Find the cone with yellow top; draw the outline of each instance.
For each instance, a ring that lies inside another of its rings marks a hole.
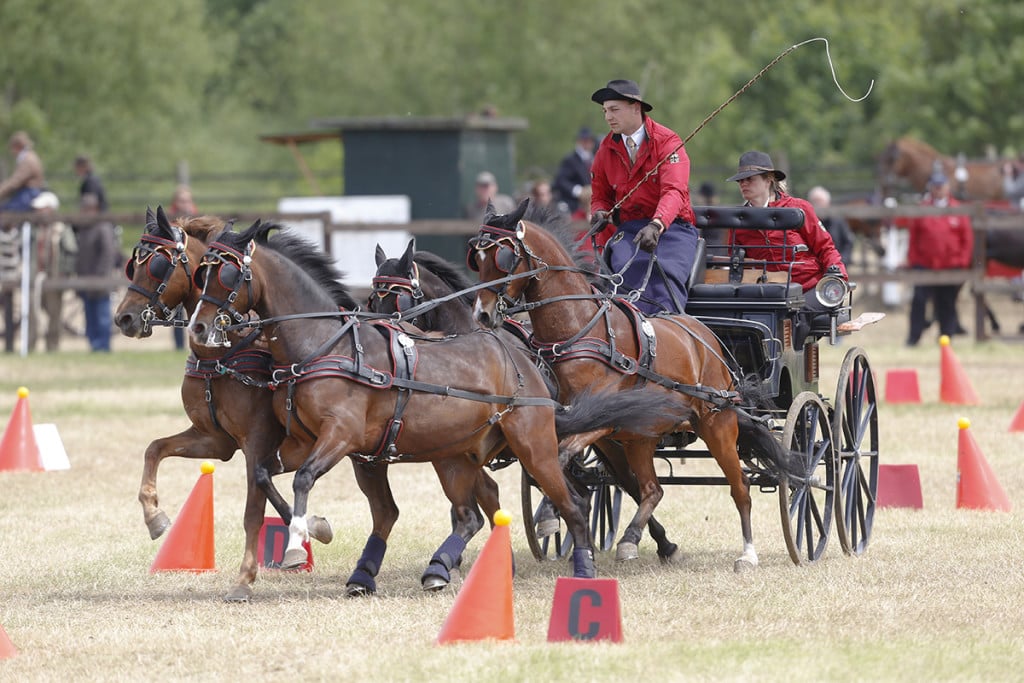
[[[968,377],[952,349],[949,336],[943,334],[939,340],[941,351],[940,400],[945,403],[967,405],[977,405],[981,402]]]
[[[216,570],[213,515],[213,474],[215,467],[211,461],[204,461],[201,465],[201,475],[174,522],[150,569],[150,573],[165,571],[187,571],[196,573]]]
[[[19,387],[17,391],[18,399],[7,426],[0,441],[0,471],[44,471],[40,449],[35,438],[28,400],[29,390],[25,387]]]
[[[1001,511],[1010,512],[1012,507],[1007,495],[999,483],[994,473],[969,431],[970,420],[964,417],[958,419],[959,434],[957,472],[957,485],[956,508]]]
[[[484,547],[468,574],[442,627],[437,639],[438,644],[492,639],[501,640],[512,640],[515,636],[512,583],[513,575],[510,530],[511,515],[500,508],[494,515],[494,527]]]

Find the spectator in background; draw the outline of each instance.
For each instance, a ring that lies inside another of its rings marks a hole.
[[[698,187],[698,195],[701,206],[714,206],[719,204],[719,198],[715,187],[713,183],[709,181],[705,181]],[[728,231],[720,229],[713,229],[705,231],[700,231],[700,235],[705,241],[706,247],[711,246],[723,246],[728,244]],[[708,255],[723,255],[726,253],[724,249],[714,249],[707,251]]]
[[[492,204],[496,215],[511,213],[516,207],[514,200],[508,195],[499,193],[496,177],[490,171],[482,171],[476,178],[474,189],[474,200],[464,208],[464,218],[475,220],[478,224],[482,222],[489,202]]]
[[[81,180],[79,188],[79,196],[80,200],[85,194],[91,194],[97,198],[100,213],[101,212],[107,212],[109,208],[105,194],[105,190],[102,182],[95,172],[90,157],[83,155],[78,155],[74,162],[74,170]]]
[[[42,191],[32,200],[31,209],[38,215],[33,220],[33,247],[35,255],[34,276],[41,276],[45,279],[62,279],[74,274],[77,247],[73,229],[56,219],[56,214],[60,206],[58,197],[51,191]],[[39,308],[46,316],[45,343],[46,351],[53,352],[58,350],[63,327],[63,290],[41,287],[39,293]],[[34,349],[37,341],[38,317],[33,309],[29,324],[29,347]]]
[[[167,212],[170,217],[181,216],[194,216],[198,214],[198,210],[194,202],[192,192],[190,186],[184,183],[178,185],[175,190],[171,203],[168,208]]]
[[[910,268],[933,270],[970,268],[973,256],[973,231],[969,217],[965,215],[931,215],[896,220],[898,224],[909,228],[909,241],[907,261]],[[934,317],[938,322],[940,334],[949,336],[966,333],[959,321],[955,303],[963,283],[946,285],[915,285],[910,306],[907,346],[916,346],[925,330],[930,324],[925,315],[928,301],[933,303]],[[936,172],[929,179],[922,206],[953,207],[960,203],[950,195],[950,184],[944,173]]]
[[[530,190],[531,205],[537,208],[545,208],[553,206],[553,197],[551,184],[547,180],[541,179],[534,182]]]
[[[115,226],[109,221],[100,219],[99,198],[92,193],[85,193],[80,197],[79,211],[84,218],[98,218],[76,226],[78,245],[77,274],[84,277],[110,277],[114,272],[118,255],[118,246],[116,242]],[[105,290],[84,290],[79,292],[84,304],[86,335],[92,352],[110,352],[112,318],[110,292]]]
[[[848,224],[844,218],[837,215],[833,216],[827,215],[823,217],[822,212],[828,213],[831,206],[831,193],[822,186],[815,186],[808,192],[807,199],[812,204],[819,216],[821,223],[832,238],[833,242],[845,265],[852,264],[854,243],[854,236]]]
[[[579,207],[582,192],[591,185],[590,169],[593,161],[596,138],[589,128],[583,127],[577,132],[574,150],[564,157],[560,164],[554,180],[553,190],[556,201],[563,206],[563,211],[568,214],[575,214]]]
[[[34,150],[31,138],[23,131],[17,131],[9,138],[9,149],[15,160],[15,167],[13,172],[0,186],[0,211],[29,212],[33,210],[32,201],[42,192],[46,185],[43,165],[39,156]]]

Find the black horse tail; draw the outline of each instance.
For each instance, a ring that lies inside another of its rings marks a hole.
[[[607,428],[625,429],[632,433],[656,436],[664,432],[663,426],[667,416],[680,424],[694,419],[696,414],[682,399],[660,392],[641,389],[630,390],[584,391],[574,396],[570,405],[555,411],[556,430],[560,439],[572,435]]]
[[[802,478],[804,474],[800,459],[797,454],[785,447],[764,421],[758,419],[742,408],[734,407],[733,412],[737,415],[738,429],[737,448],[740,456],[745,462],[757,461],[778,479],[785,477]],[[739,393],[745,405],[763,409],[772,409],[776,408],[773,400],[767,394],[760,379],[756,377],[749,377],[740,381]]]

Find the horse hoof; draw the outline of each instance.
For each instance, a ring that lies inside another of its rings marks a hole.
[[[743,573],[752,571],[756,568],[756,564],[745,558],[738,558],[734,564],[734,573]]]
[[[308,557],[304,548],[300,547],[287,550],[284,555],[280,567],[281,570],[290,570],[299,568],[303,566],[307,563]]]
[[[346,595],[353,598],[364,597],[368,597],[374,595],[376,592],[369,587],[358,583],[350,583],[346,585]]]
[[[310,537],[325,545],[330,543],[333,539],[333,530],[329,521],[322,517],[316,516],[310,516],[308,523],[308,530]]]
[[[639,558],[638,548],[637,544],[630,542],[621,542],[617,545],[616,552],[616,561],[624,561],[635,560]]]
[[[146,523],[152,540],[155,540],[164,534],[171,525],[170,521],[167,515],[161,510],[151,519]]]
[[[684,561],[684,557],[682,552],[677,546],[672,552],[666,555],[659,555],[659,558],[662,564],[669,565],[682,564]]]
[[[254,594],[250,586],[245,584],[240,584],[232,588],[223,598],[224,602],[235,603],[248,603]]]
[[[438,592],[449,586],[449,581],[447,581],[442,577],[434,575],[423,576],[422,583],[422,589],[426,592]]]

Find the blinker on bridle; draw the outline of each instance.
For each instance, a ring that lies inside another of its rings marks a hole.
[[[218,313],[215,319],[215,325],[224,332],[233,322],[239,324],[246,322],[246,316],[236,310],[233,306],[243,285],[249,289],[248,296],[252,300],[252,271],[251,267],[252,255],[255,250],[255,243],[250,241],[247,245],[244,253],[237,250],[221,242],[217,241],[210,244],[206,253],[197,267],[193,276],[195,286],[203,291],[199,299],[218,307]],[[209,272],[215,270],[218,281],[229,293],[224,299],[218,300],[206,293]]]
[[[179,263],[184,267],[190,291],[193,285],[193,273],[189,272],[189,261],[187,253],[188,235],[178,227],[172,227],[173,239],[168,239],[145,232],[125,265],[125,273],[130,282],[128,289],[138,293],[147,298],[147,305],[141,315],[146,330],[152,324],[175,325],[174,310],[167,306],[161,299]],[[147,277],[159,283],[155,289],[148,290],[134,282],[136,272],[145,265]],[[158,310],[162,318],[155,317]]]
[[[375,276],[372,280],[371,309],[376,310],[373,305],[373,296],[376,295],[381,302],[392,294],[396,297],[396,311],[401,312],[409,310],[423,300],[424,294],[420,286],[418,263],[413,262],[410,277],[392,276]]]

